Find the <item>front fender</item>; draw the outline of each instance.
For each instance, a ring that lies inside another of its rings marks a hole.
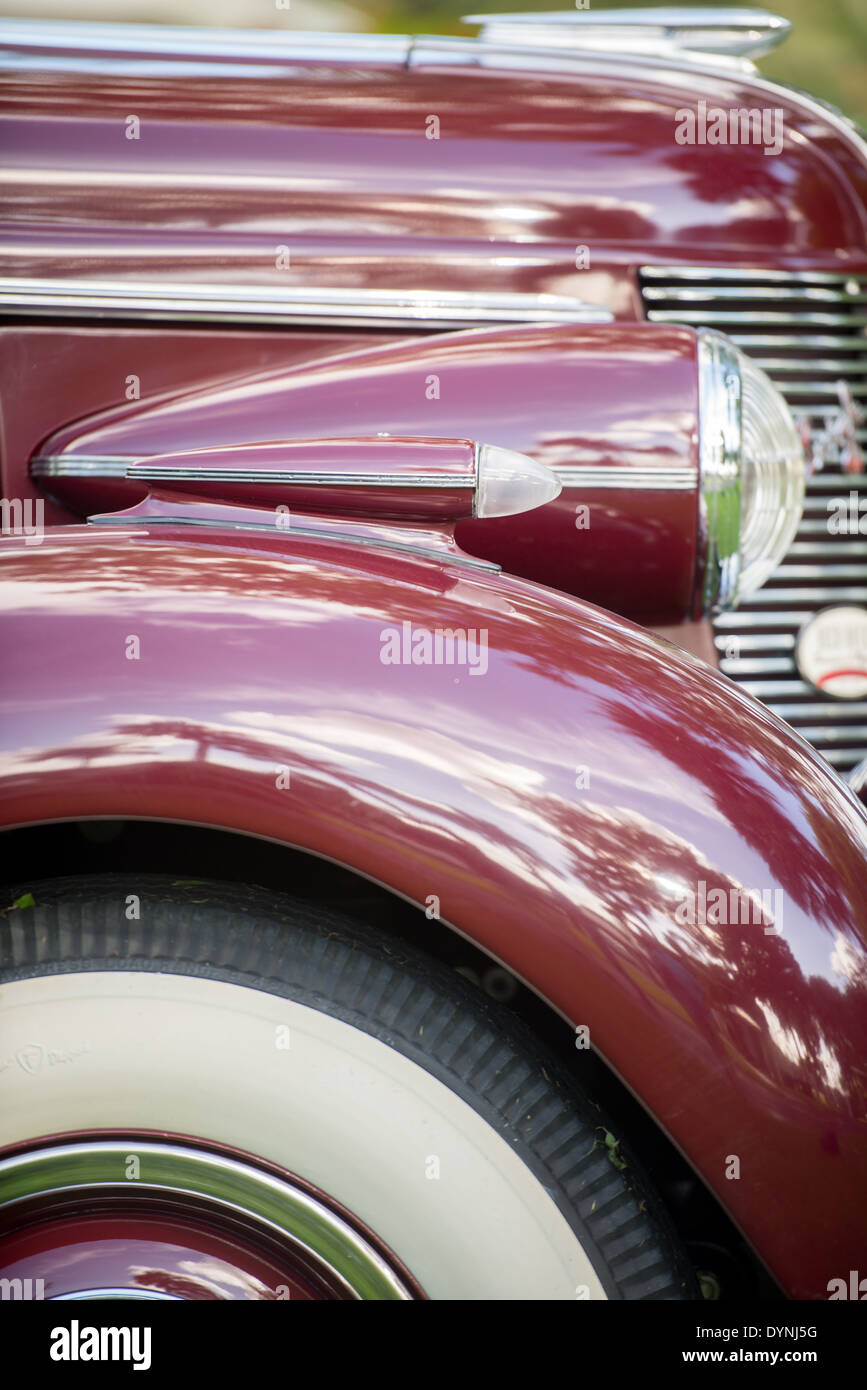
[[[3,544],[2,826],[93,816],[152,817],[252,833],[326,856],[423,905],[436,897],[442,917],[506,964],[576,1025],[588,1025],[593,1044],[686,1154],[792,1297],[827,1297],[827,1282],[857,1267],[867,1245],[865,1204],[867,995],[865,817],[840,783],[784,725],[710,669],[599,609],[490,571],[321,541],[163,528],[105,531],[84,527],[50,532],[41,545],[10,539]],[[475,664],[385,664],[386,651],[424,654],[422,630],[476,630]],[[739,887],[764,891],[774,921],[741,921]],[[725,893],[727,906],[714,918],[712,892]]]

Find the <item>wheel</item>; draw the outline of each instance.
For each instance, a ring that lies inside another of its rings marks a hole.
[[[658,1205],[624,1144],[625,1169],[612,1163],[599,1110],[574,1090],[562,1067],[513,1016],[439,962],[313,905],[228,884],[112,878],[28,884],[36,904],[6,911],[0,925],[0,1270],[6,1279],[43,1279],[43,1297],[255,1298],[674,1299],[695,1296],[695,1286]]]

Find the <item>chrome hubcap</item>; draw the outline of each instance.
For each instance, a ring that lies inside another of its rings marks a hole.
[[[402,1275],[364,1233],[301,1185],[231,1155],[178,1143],[112,1139],[58,1144],[0,1159],[0,1253],[5,1232],[13,1242],[22,1230],[50,1233],[52,1222],[83,1220],[95,1214],[97,1220],[122,1222],[159,1212],[161,1221],[177,1219],[181,1230],[228,1236],[235,1248],[267,1252],[271,1267],[300,1271],[299,1277],[335,1299],[407,1300],[415,1296]],[[43,1297],[56,1299],[183,1298],[185,1294],[165,1289],[146,1269],[135,1286],[125,1286],[123,1277],[88,1287],[54,1292],[48,1286]],[[290,1297],[288,1292],[260,1294],[264,1297]],[[10,1266],[0,1257],[6,1275]]]

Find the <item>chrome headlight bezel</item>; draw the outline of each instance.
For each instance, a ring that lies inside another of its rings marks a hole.
[[[699,429],[699,539],[704,552],[704,566],[700,608],[703,614],[734,606],[737,599],[740,568],[742,418],[741,413],[741,377],[739,355],[734,345],[722,335],[709,329],[698,333]]]
[[[701,600],[701,612],[711,613],[736,606],[738,600],[758,590],[780,564],[793,540],[802,515],[805,486],[805,464],[803,446],[786,400],[768,376],[724,335],[709,329],[698,333],[699,417],[699,528],[704,560]]]

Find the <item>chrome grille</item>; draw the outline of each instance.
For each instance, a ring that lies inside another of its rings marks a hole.
[[[840,410],[839,383],[844,381],[856,406],[867,408],[867,276],[859,274],[743,270],[739,268],[643,267],[639,275],[646,315],[651,321],[717,329],[725,333],[769,374],[787,398],[795,414],[808,417],[813,432],[825,428],[825,414]],[[840,700],[822,693],[801,678],[794,661],[795,640],[801,625],[822,608],[847,604],[867,605],[867,539],[857,534],[832,534],[828,526],[833,499],[845,501],[856,491],[858,504],[867,511],[867,473],[844,473],[839,465],[827,465],[809,478],[803,522],[784,561],[760,591],[714,622],[721,669],[799,731],[843,776],[867,755],[867,700]],[[855,437],[867,456],[867,425],[862,422]]]

